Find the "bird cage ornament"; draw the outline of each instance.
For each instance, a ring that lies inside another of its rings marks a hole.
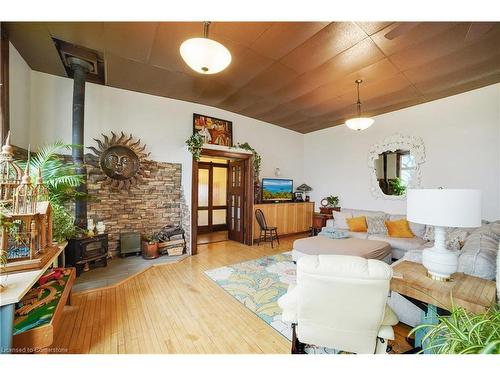
[[[34,190],[34,193],[38,202],[42,202],[49,201],[49,192],[46,186],[43,181],[41,168],[39,168],[38,171],[38,175]]]
[[[28,158],[25,170],[21,180],[21,184],[17,187],[14,193],[13,210],[13,215],[26,214],[32,214],[36,212],[37,201],[36,192],[35,188],[33,186],[30,175],[30,146],[28,149]]]
[[[14,196],[14,192],[21,182],[22,172],[21,168],[15,163],[13,158],[14,152],[13,148],[10,143],[10,132],[9,130],[5,143],[2,147],[0,154],[0,204],[7,205],[11,204]]]

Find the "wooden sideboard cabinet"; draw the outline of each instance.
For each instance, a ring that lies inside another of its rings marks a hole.
[[[312,224],[314,209],[314,202],[292,202],[288,203],[278,203],[254,204],[254,210],[261,209],[265,215],[266,221],[268,226],[276,226],[278,231],[278,235],[282,235],[306,232],[310,230]],[[253,217],[253,238],[255,239],[259,237],[260,229],[254,214]]]

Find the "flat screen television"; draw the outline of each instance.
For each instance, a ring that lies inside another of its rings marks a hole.
[[[293,180],[289,179],[263,178],[262,181],[262,197],[263,201],[293,201]]]

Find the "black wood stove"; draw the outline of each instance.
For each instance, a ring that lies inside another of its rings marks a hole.
[[[87,237],[80,239],[70,239],[65,249],[65,262],[66,266],[72,266],[76,268],[78,277],[84,269],[88,270],[91,264],[100,264],[106,267],[107,263],[108,243],[108,234],[99,234],[92,237]]]

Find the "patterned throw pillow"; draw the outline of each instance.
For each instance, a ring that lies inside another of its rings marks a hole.
[[[447,233],[446,240],[445,245],[446,243],[446,248],[450,250],[460,250],[464,244],[465,241],[469,234],[469,232],[465,230],[460,228],[455,228],[457,229],[453,229]]]
[[[367,233],[370,234],[387,234],[387,228],[385,225],[386,215],[381,215],[379,216],[367,216],[366,219],[368,230],[367,228]]]

